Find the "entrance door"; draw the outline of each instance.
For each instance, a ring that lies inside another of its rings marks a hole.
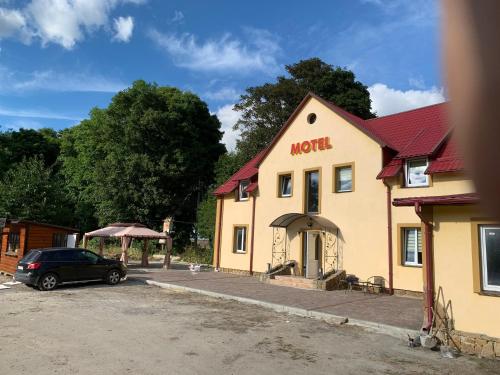
[[[303,241],[302,246],[302,269],[303,267],[302,275],[310,279],[315,279],[318,277],[320,268],[322,264],[322,244],[321,233],[318,231],[305,231],[302,237]]]

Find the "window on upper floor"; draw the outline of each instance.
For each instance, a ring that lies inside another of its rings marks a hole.
[[[278,174],[278,196],[281,197],[291,197],[292,195],[292,175],[293,174],[289,173]]]
[[[238,200],[241,201],[245,201],[249,199],[249,194],[246,190],[248,187],[250,182],[248,181],[250,180],[242,180],[241,182],[240,180],[238,191]]]
[[[312,170],[310,171],[306,171],[304,176],[305,178],[305,212],[308,213],[316,214],[320,212],[320,170]]]
[[[334,192],[338,193],[345,192],[350,192],[354,191],[354,188],[353,163],[346,164],[338,165],[334,166]]]
[[[417,159],[410,159],[406,161],[405,168],[405,187],[420,187],[429,186],[429,176],[425,172],[428,166],[428,160],[425,158],[421,158]]]

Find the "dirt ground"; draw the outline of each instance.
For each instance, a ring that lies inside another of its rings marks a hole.
[[[175,292],[128,281],[113,288],[99,284],[65,287],[52,292],[38,292],[22,285],[0,292],[0,374],[116,374],[331,374],[500,374],[500,362],[464,357],[451,360],[441,358],[439,353],[405,347],[405,342],[388,336],[371,333],[356,327],[331,325],[325,322],[278,313],[254,306],[192,294]]]

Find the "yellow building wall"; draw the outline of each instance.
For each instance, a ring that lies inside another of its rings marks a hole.
[[[259,193],[256,203],[256,225],[254,262],[256,271],[265,271],[267,262],[271,264],[273,236],[273,229],[268,226],[275,218],[287,213],[304,213],[304,170],[314,168],[321,169],[321,211],[319,216],[327,218],[339,228],[340,238],[340,267],[363,279],[376,275],[388,277],[387,244],[387,223],[385,186],[375,178],[382,168],[380,145],[315,99],[310,99],[272,150],[259,167]],[[355,188],[353,192],[333,193],[333,165],[354,162],[354,180]],[[291,155],[291,145],[295,143],[328,136],[333,147],[327,150],[298,155]],[[297,232],[305,228],[305,223],[300,221],[289,227],[290,258],[301,262],[301,238]],[[291,198],[277,198],[277,176],[279,172],[293,172],[293,192]],[[309,124],[306,117],[311,113],[315,113],[317,117],[315,124]]]
[[[393,265],[394,288],[399,289],[421,292],[423,291],[423,276],[421,267],[407,266],[402,265],[403,256],[399,253],[402,248],[398,242],[398,224],[416,224],[420,223],[420,219],[415,212],[414,207],[396,207],[392,206],[392,219],[393,224],[392,228],[393,254]],[[392,198],[422,197],[429,196],[435,196],[466,193],[473,192],[474,188],[471,181],[467,179],[461,173],[445,173],[441,174],[436,174],[431,177],[431,183],[429,187],[422,187],[408,188],[404,187],[402,178],[394,178],[389,181],[392,188]]]
[[[223,209],[220,256],[220,267],[241,270],[249,270],[250,258],[250,240],[251,230],[252,208],[252,197],[246,201],[235,201],[235,193],[224,196]],[[247,239],[247,249],[246,253],[237,253],[233,252],[234,231],[234,227],[239,225],[248,226]]]
[[[472,229],[471,218],[483,217],[477,209],[471,206],[457,206],[453,207],[437,206],[434,209],[434,218],[435,222],[434,237],[435,285],[437,291],[441,286],[446,303],[449,299],[452,304],[455,329],[462,331],[483,334],[494,337],[500,337],[500,324],[497,323],[500,310],[500,297],[483,295],[473,292],[473,277],[474,271],[472,259]]]

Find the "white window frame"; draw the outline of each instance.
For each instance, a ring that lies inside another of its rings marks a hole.
[[[286,174],[286,173],[279,176],[280,190],[280,197],[291,197],[293,192],[293,182],[292,175],[290,174]],[[283,183],[284,181],[284,177],[288,177],[290,180],[290,193],[286,194],[283,191],[283,187],[284,187]]]
[[[234,244],[234,252],[237,253],[246,253],[247,227],[245,226],[235,226],[234,231],[234,237],[235,235]],[[242,248],[239,248],[239,232],[242,231],[243,233],[242,244]]]
[[[500,292],[500,285],[488,285],[488,267],[486,253],[486,247],[485,234],[487,230],[495,229],[499,229],[499,226],[489,225],[479,225],[480,231],[480,238],[481,260],[481,267],[482,289],[485,291],[489,291]]]
[[[249,193],[244,190],[250,185],[250,181],[248,180],[241,180],[238,187],[238,200],[241,201],[245,201],[249,200]]]
[[[410,180],[410,172],[409,174],[410,165],[412,162],[425,161],[426,165],[426,169],[428,167],[429,163],[427,158],[415,158],[413,159],[409,159],[405,161],[405,186],[408,187],[425,187],[429,186],[429,175],[425,175],[426,179],[427,180],[423,183],[411,183]]]
[[[403,236],[402,250],[403,254],[403,264],[406,266],[410,266],[421,267],[422,265],[423,264],[418,262],[418,255],[419,251],[418,246],[418,231],[420,231],[421,235],[422,236],[421,228],[413,227],[404,227],[402,228]],[[407,255],[408,249],[406,248],[407,244],[407,232],[409,231],[412,230],[416,231],[415,242],[415,246],[413,250],[414,254],[414,257],[415,261],[413,262],[407,261]],[[421,242],[423,239],[421,236]],[[422,252],[422,249],[420,249],[420,252]]]

